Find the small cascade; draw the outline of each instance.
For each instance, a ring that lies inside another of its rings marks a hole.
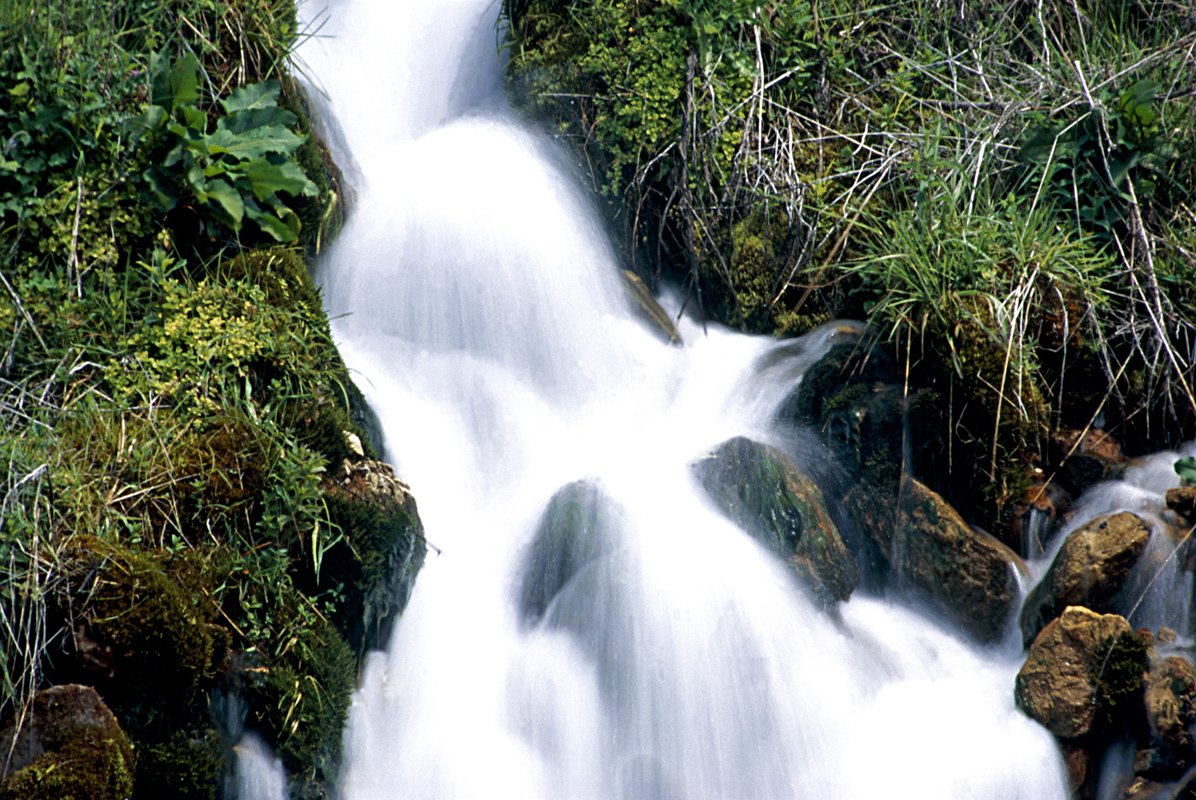
[[[235,747],[236,763],[232,796],[240,800],[288,800],[285,775],[281,762],[259,738],[252,734],[245,734]]]
[[[641,325],[628,306],[606,235],[561,154],[515,121],[502,100],[495,37],[497,5],[490,0],[441,0],[417,4],[340,0],[323,9],[302,7],[308,27],[324,26],[301,50],[310,80],[343,132],[339,162],[355,164],[356,202],[346,228],[321,259],[318,272],[340,349],[384,426],[389,458],[415,491],[429,540],[435,546],[385,653],[371,654],[351,710],[339,796],[345,800],[492,798],[599,800],[773,800],[820,797],[853,800],[889,795],[986,800],[1062,800],[1068,795],[1062,762],[1049,734],[1013,707],[1012,686],[1020,651],[978,648],[903,606],[858,594],[829,615],[812,602],[781,563],[717,510],[692,477],[691,464],[736,435],[777,444],[772,412],[837,333],[832,326],[783,344],[682,321],[684,347],[669,347]],[[538,535],[553,497],[580,481],[606,507],[597,541],[577,548],[584,560],[528,614],[523,585],[537,561]]]

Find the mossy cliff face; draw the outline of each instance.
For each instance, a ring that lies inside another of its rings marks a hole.
[[[293,2],[194,1],[46,5],[22,1],[0,12],[0,136],[12,144],[0,159],[0,270],[7,284],[1,303],[0,453],[9,466],[0,525],[0,612],[21,624],[6,630],[0,718],[13,719],[45,685],[73,682],[95,687],[138,756],[124,759],[116,796],[219,799],[231,764],[231,741],[247,725],[262,734],[284,761],[294,797],[327,797],[336,774],[343,726],[359,660],[401,610],[423,555],[422,530],[411,494],[374,457],[377,444],[368,412],[332,342],[308,260],[335,230],[340,209],[336,172],[311,134],[303,100],[285,65],[297,32]],[[8,796],[35,797],[26,772],[6,778]],[[59,798],[76,789],[46,783]]]

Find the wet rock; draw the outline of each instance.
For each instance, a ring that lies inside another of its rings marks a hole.
[[[878,543],[888,560],[895,582],[914,588],[942,612],[981,642],[994,642],[1001,638],[1016,608],[1019,592],[1016,571],[1024,568],[1016,554],[989,534],[971,528],[943,498],[917,481],[907,481],[899,501],[899,512],[891,543]]]
[[[352,648],[360,652],[381,646],[394,618],[405,606],[426,553],[426,543],[415,499],[408,486],[398,479],[388,464],[368,459],[344,460],[335,473],[325,477],[321,485],[331,521],[338,527],[344,538],[324,555],[320,580],[333,586],[339,583],[345,596],[336,624]]]
[[[1098,482],[1115,477],[1121,472],[1127,460],[1122,451],[1119,443],[1104,431],[1097,429],[1059,431],[1050,438],[1052,463],[1058,465],[1053,478],[1077,498],[1083,491]]]
[[[1034,641],[1015,682],[1015,697],[1018,707],[1062,740],[1094,739],[1124,724],[1141,697],[1146,659],[1146,644],[1123,617],[1111,614],[1101,615],[1083,607],[1071,606],[1047,625]]]
[[[1146,522],[1128,511],[1096,519],[1070,534],[1046,574],[1030,593],[1024,605],[1020,621],[1024,643],[1028,645],[1047,623],[1070,605],[1084,606],[1099,612],[1112,611],[1110,603],[1125,584],[1131,570],[1145,550],[1150,538],[1150,527]]]
[[[632,303],[633,309],[652,331],[668,344],[681,345],[683,341],[681,336],[669,314],[664,310],[640,277],[630,270],[621,270],[627,297]]]
[[[0,785],[0,800],[61,800],[68,798],[95,800],[125,800],[133,790],[134,753],[128,738],[94,689],[80,685],[59,685],[35,694],[31,712],[20,727],[11,725],[0,734],[0,741],[8,761]]]
[[[1191,764],[1193,739],[1191,730],[1196,721],[1196,670],[1188,660],[1180,656],[1173,655],[1164,657],[1155,656],[1145,677],[1144,704],[1150,731],[1150,742],[1145,752],[1146,762],[1136,771],[1151,778],[1175,778]]]
[[[827,605],[847,599],[858,585],[858,571],[854,555],[849,551],[827,509],[821,490],[788,456],[778,449],[739,436],[722,444],[692,466],[697,479],[723,513],[777,555],[787,561],[816,598]]]
[[[529,625],[537,623],[544,615],[554,598],[590,564],[618,550],[621,531],[621,511],[595,482],[584,480],[569,484],[557,491],[550,500],[531,543],[519,591],[519,606],[521,618]]]
[[[1196,525],[1196,486],[1183,486],[1169,489],[1165,495],[1165,501],[1167,506],[1189,525]]]

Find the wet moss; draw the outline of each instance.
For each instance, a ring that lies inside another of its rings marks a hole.
[[[261,664],[248,673],[248,684],[245,691],[250,711],[246,725],[263,733],[291,776],[291,795],[298,800],[328,797],[339,767],[342,745],[342,735],[357,674],[355,658],[348,645],[330,623],[316,620],[296,629],[295,639],[285,644],[282,651],[270,655],[260,654]]]
[[[134,796],[138,798],[175,798],[179,800],[219,800],[226,764],[227,746],[219,732],[212,728],[177,732],[164,741],[138,744],[138,764]]]
[[[40,757],[31,764],[9,776],[0,787],[0,800],[124,800],[129,797],[133,787],[134,757],[128,739],[94,730],[84,730],[62,743],[61,747]]]

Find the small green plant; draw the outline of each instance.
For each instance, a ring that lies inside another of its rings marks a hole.
[[[1174,464],[1174,469],[1181,481],[1181,485],[1187,487],[1196,486],[1196,457],[1186,456],[1178,459]]]
[[[194,204],[210,234],[219,226],[240,234],[247,221],[272,240],[288,243],[298,241],[300,220],[287,203],[287,197],[314,196],[318,190],[294,159],[305,139],[291,130],[298,121],[294,114],[278,106],[281,85],[272,80],[241,87],[218,103],[223,111],[211,129],[207,113],[197,105],[200,100],[200,68],[198,60],[189,53],[173,62],[163,53],[152,58],[152,105],[139,120],[141,132],[157,139],[162,158],[142,175],[156,208],[169,213],[181,204]]]

